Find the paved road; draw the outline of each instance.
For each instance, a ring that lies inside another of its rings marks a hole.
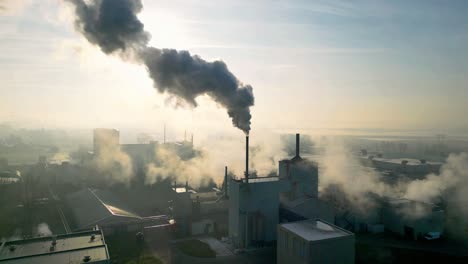
[[[60,198],[55,194],[50,186],[49,187],[49,192],[54,201],[56,208],[60,217],[62,223],[67,234],[71,233],[72,231],[64,214],[59,204],[60,200]]]

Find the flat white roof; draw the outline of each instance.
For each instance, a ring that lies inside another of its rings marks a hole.
[[[320,220],[305,220],[303,221],[293,222],[281,224],[280,226],[301,237],[308,241],[316,241],[333,238],[348,236],[353,235],[352,233]]]

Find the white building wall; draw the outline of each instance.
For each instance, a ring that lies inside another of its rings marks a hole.
[[[280,226],[278,227],[277,260],[277,264],[289,264],[293,263],[304,264],[329,263],[354,264],[355,260],[355,240],[354,235],[352,235],[315,241],[308,241],[300,236],[285,229]]]
[[[276,240],[276,227],[279,221],[279,190],[281,186],[280,181],[256,182],[245,183],[233,180],[230,183],[229,195],[230,199],[229,212],[229,235],[235,246],[241,248],[253,246],[256,241],[270,242]]]

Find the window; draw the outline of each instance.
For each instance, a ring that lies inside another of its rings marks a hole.
[[[284,240],[285,246],[284,246],[286,250],[290,249],[287,247],[289,247],[288,242],[289,237],[287,233],[285,233]]]
[[[305,242],[302,242],[301,245],[299,254],[301,258],[304,258],[305,254]]]

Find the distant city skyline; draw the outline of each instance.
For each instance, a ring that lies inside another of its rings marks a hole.
[[[286,129],[341,128],[358,129],[468,131],[466,115],[468,111],[468,2],[463,1],[296,1],[143,1],[144,8],[139,17],[152,36],[151,45],[160,48],[185,49],[208,60],[221,59],[242,82],[253,85],[256,102],[252,110],[252,131],[263,129]],[[0,122],[12,122],[23,126],[76,128],[111,127],[129,129],[156,130],[164,122],[175,129],[197,131],[235,131],[226,113],[206,97],[201,97],[198,108],[174,107],[177,103],[168,96],[157,93],[143,66],[122,62],[119,58],[102,54],[98,48],[90,45],[73,27],[73,15],[65,1],[53,0],[27,0],[23,1],[3,0],[0,4],[0,49],[0,81]]]

